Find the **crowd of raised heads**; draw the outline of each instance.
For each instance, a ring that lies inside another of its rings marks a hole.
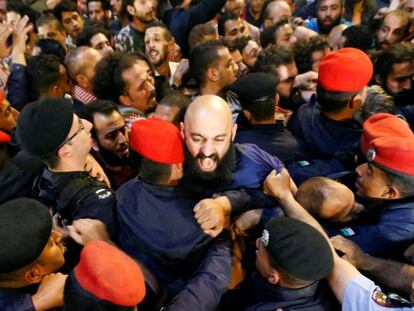
[[[408,311],[414,308],[414,0],[0,0],[0,249],[0,311],[291,311],[296,310],[319,311]]]

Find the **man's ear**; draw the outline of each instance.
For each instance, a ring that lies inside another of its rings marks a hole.
[[[122,105],[130,107],[131,106],[132,106],[131,100],[130,99],[128,95],[123,95],[119,96],[119,101]]]
[[[214,68],[209,68],[207,71],[207,76],[209,80],[213,82],[217,82],[219,79],[219,74],[218,70],[217,70]]]
[[[40,267],[38,264],[36,264],[27,271],[26,272],[24,276],[26,281],[30,284],[36,284],[40,283],[43,277]]]
[[[58,85],[54,85],[52,86],[51,86],[48,92],[48,96],[51,97],[58,98],[63,97],[62,91],[61,90],[59,86]]]
[[[268,276],[267,280],[270,284],[275,285],[279,283],[280,279],[280,275],[276,270],[272,269],[272,273]]]
[[[349,104],[350,108],[356,110],[360,108],[363,104],[363,100],[362,95],[363,94],[359,93],[352,98]]]
[[[185,127],[184,122],[180,122],[180,131],[181,137],[184,141],[185,137]]]
[[[127,5],[127,9],[126,7],[128,14],[129,14],[133,16],[134,16],[136,12],[135,13],[135,8],[131,5]]]
[[[76,84],[77,84],[82,87],[82,88],[87,89],[90,87],[91,83],[89,79],[84,75],[83,74],[79,74],[75,76],[75,80]]]
[[[385,199],[397,199],[401,198],[401,194],[398,188],[392,185],[388,186],[386,192],[385,190],[381,197]]]
[[[96,140],[95,139],[91,139],[92,144],[90,145],[92,145],[92,149],[97,152],[99,152],[99,147]]]
[[[234,124],[232,128],[232,135],[231,140],[234,141],[237,131],[237,124]]]

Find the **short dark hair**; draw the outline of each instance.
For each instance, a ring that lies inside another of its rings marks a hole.
[[[54,7],[53,12],[54,16],[60,21],[62,21],[62,13],[65,12],[76,12],[80,15],[79,11],[76,4],[72,1],[70,0],[62,0],[61,2]]]
[[[104,23],[96,22],[91,22],[91,23],[85,26],[80,33],[76,35],[75,42],[76,42],[76,46],[91,46],[91,44],[90,39],[97,34],[101,33],[107,37],[109,41],[111,37],[111,33],[107,30],[106,30],[104,25],[102,24]]]
[[[280,66],[288,64],[294,63],[294,56],[292,50],[286,47],[281,47],[269,46],[269,47],[261,51],[257,58],[255,65],[252,71],[255,72],[259,72],[270,73],[278,76],[277,70]]]
[[[60,60],[57,56],[48,54],[43,54],[29,58],[27,68],[27,74],[29,82],[31,95],[36,98],[39,98],[42,93],[47,91],[51,86],[59,80],[60,74],[60,65],[62,64]]]
[[[261,121],[268,120],[273,114],[274,116],[275,108],[275,103],[274,98],[268,98],[268,99],[257,102],[252,102],[254,103],[249,102],[241,103],[242,109],[249,111],[252,115],[253,118],[257,121]]]
[[[7,12],[15,12],[21,16],[22,17],[26,15],[28,16],[29,20],[29,22],[33,24],[34,29],[32,30],[37,33],[36,24],[36,20],[39,18],[40,14],[28,6],[26,5],[21,1],[9,1],[11,0],[7,1]]]
[[[133,16],[129,14],[128,9],[127,11],[127,6],[133,6],[135,0],[122,0],[121,14],[124,15],[126,15],[129,21],[130,19],[130,22],[133,18]]]
[[[148,24],[146,29],[157,27],[159,27],[163,29],[164,31],[164,39],[168,42],[172,40],[173,38],[171,32],[165,24],[159,21],[155,20],[153,20]]]
[[[145,61],[151,69],[153,68],[145,55],[141,52],[129,52],[125,53],[119,52],[115,52],[102,59],[95,67],[95,76],[93,80],[93,93],[100,99],[106,99],[111,100],[117,103],[119,102],[119,97],[125,93],[127,85],[122,76],[123,72],[133,66],[139,60]]]
[[[296,43],[294,47],[294,55],[295,61],[299,74],[307,72],[311,70],[313,65],[312,56],[313,53],[319,51],[323,51],[327,48],[329,48],[329,44],[327,40],[322,36],[317,35],[317,36],[312,37],[308,40],[301,40]]]
[[[219,40],[214,40],[201,43],[197,45],[190,51],[189,60],[191,73],[194,78],[200,86],[204,86],[206,82],[206,74],[208,69],[216,63],[219,59],[219,50],[227,47]]]
[[[225,23],[230,20],[237,20],[240,18],[236,13],[232,12],[227,12],[223,14],[219,17],[218,24],[217,23],[218,33],[219,35],[224,36],[225,34]]]
[[[359,49],[366,52],[366,51],[370,50],[372,41],[372,35],[368,26],[364,25],[353,25],[348,27],[342,32],[342,36],[345,38],[344,47],[351,47]]]
[[[41,15],[36,21],[36,26],[39,27],[46,25],[53,24],[54,24],[56,29],[60,32],[65,32],[65,30],[61,22],[55,17],[51,15]]]
[[[86,120],[94,124],[94,114],[98,113],[106,116],[110,116],[113,112],[117,112],[120,114],[119,108],[118,108],[117,104],[110,100],[102,100],[98,99],[87,105],[83,105],[77,113],[78,117]],[[97,139],[96,131],[94,125],[91,131],[91,134],[94,139]]]
[[[56,55],[63,64],[65,57],[67,53],[61,43],[56,40],[47,38],[41,38],[43,39],[38,39],[36,42],[36,47],[40,48],[41,52],[39,55],[44,54]]]
[[[317,87],[317,97],[318,103],[322,112],[332,113],[333,112],[339,112],[347,106],[354,96],[358,94],[361,91],[359,90],[351,92],[327,91],[319,85]]]
[[[155,185],[158,185],[168,180],[171,174],[172,169],[172,165],[170,164],[159,163],[143,157],[140,162],[139,175],[142,180],[147,183]]]
[[[60,162],[59,156],[57,155],[58,151],[58,149],[55,150],[43,156],[40,156],[40,158],[46,165],[49,169],[55,169],[58,165]]]
[[[181,5],[184,1],[185,0],[170,0],[170,5],[171,3],[172,7],[176,7]]]
[[[394,186],[399,190],[401,198],[405,198],[414,196],[414,177],[412,176],[397,174],[381,168],[384,174],[384,178],[386,179],[388,185],[390,185]]]
[[[378,54],[374,63],[374,76],[379,75],[382,81],[386,81],[388,75],[392,72],[394,64],[399,64],[405,62],[409,62],[414,60],[414,50],[412,46],[408,43],[396,43],[391,45],[383,50]]]
[[[158,106],[161,105],[168,107],[177,107],[179,110],[177,114],[175,119],[179,122],[181,122],[184,120],[184,116],[187,109],[191,102],[190,97],[186,96],[180,92],[176,91],[172,91],[163,98],[162,99],[158,104]]]
[[[190,32],[188,38],[188,44],[190,49],[203,42],[205,42],[204,39],[205,36],[214,35],[218,34],[216,28],[212,25],[208,23],[204,23],[206,24],[200,24],[193,27]]]
[[[263,30],[260,36],[260,40],[263,48],[265,48],[271,45],[276,45],[276,33],[280,27],[291,23],[287,20],[289,19],[284,18],[273,25]]]
[[[108,0],[87,0],[87,5],[91,2],[100,2],[103,10],[109,10],[110,8],[110,4]]]

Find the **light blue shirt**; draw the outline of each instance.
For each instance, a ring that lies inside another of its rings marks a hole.
[[[362,275],[359,275],[352,280],[347,286],[345,292],[342,308],[343,311],[412,311],[413,309],[409,307],[401,307],[383,306],[373,298],[375,293],[380,295],[382,294],[379,287],[374,284],[371,280]]]

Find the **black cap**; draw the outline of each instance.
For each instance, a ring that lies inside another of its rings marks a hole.
[[[321,233],[311,226],[298,220],[286,217],[280,217],[267,222],[262,234],[262,242],[269,254],[274,260],[277,265],[286,273],[302,280],[311,281],[315,281],[325,278],[329,273],[333,266],[333,257],[331,249],[328,243]]]
[[[20,269],[36,260],[40,255],[45,247],[50,237],[52,228],[52,220],[48,208],[41,203],[35,200],[27,198],[18,198],[0,205],[0,239],[2,242],[0,249],[0,273],[10,272]]]
[[[242,107],[266,100],[270,99],[274,100],[276,93],[276,88],[279,83],[279,79],[275,75],[267,73],[261,73],[251,73],[245,76],[239,78],[230,88],[237,96]]]
[[[28,153],[35,156],[43,156],[55,150],[66,138],[70,131],[73,121],[73,108],[71,102],[65,99],[56,99],[48,98],[31,103],[24,108],[19,116],[17,124],[17,134],[18,140],[24,150]]]

